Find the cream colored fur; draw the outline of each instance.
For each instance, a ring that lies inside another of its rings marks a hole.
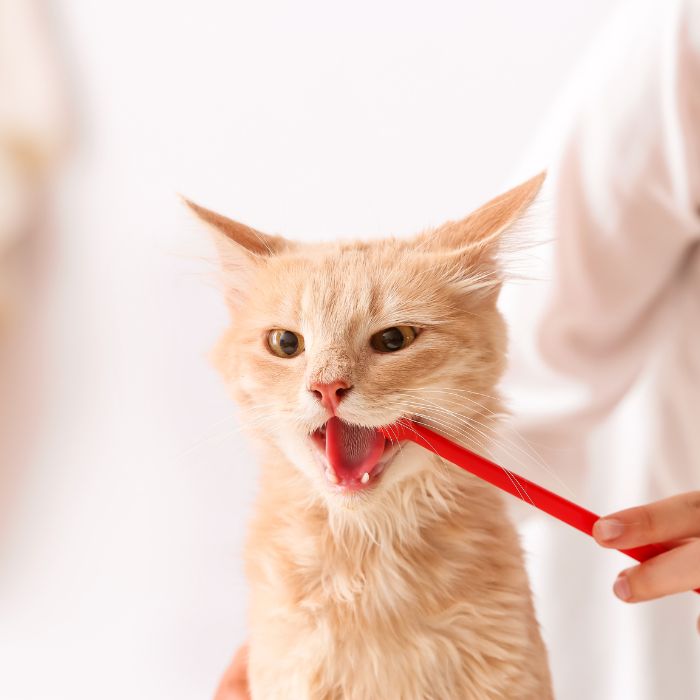
[[[495,304],[500,284],[497,257],[498,238],[524,211],[540,188],[541,175],[486,205],[472,216],[409,240],[302,245],[267,236],[190,203],[193,210],[216,230],[233,322],[216,350],[216,363],[243,410],[247,427],[260,455],[261,483],[245,555],[251,592],[249,677],[253,700],[545,700],[552,697],[546,655],[535,618],[518,539],[495,490],[411,443],[393,448],[393,458],[374,490],[347,497],[330,491],[307,438],[328,416],[308,389],[312,382],[345,379],[354,386],[340,404],[338,415],[348,422],[379,427],[409,416],[476,450],[484,448],[501,408],[495,388],[505,363],[505,329]],[[423,329],[410,348],[381,355],[370,348],[369,337],[380,329],[403,324]],[[276,358],[265,346],[266,332],[276,327],[304,334],[306,351],[293,359]]]

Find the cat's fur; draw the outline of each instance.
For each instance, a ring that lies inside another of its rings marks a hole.
[[[450,223],[412,239],[306,245],[262,234],[190,203],[191,209],[218,232],[232,323],[216,350],[216,363],[241,407],[260,454],[261,482],[245,555],[251,592],[249,681],[253,700],[546,700],[552,697],[546,655],[535,617],[517,535],[495,490],[410,442],[400,447],[374,490],[348,496],[330,490],[309,446],[309,436],[328,416],[308,388],[315,381],[347,380],[353,387],[337,411],[346,422],[379,427],[409,415],[471,448],[482,448],[501,408],[495,387],[504,366],[506,334],[496,303],[500,283],[496,253],[500,236],[525,211],[540,187],[542,175],[497,198],[463,221]],[[411,346],[390,355],[374,352],[368,341],[373,332],[402,323],[424,329]],[[266,332],[273,328],[294,329],[306,338],[305,353],[291,359],[276,358],[265,345]]]

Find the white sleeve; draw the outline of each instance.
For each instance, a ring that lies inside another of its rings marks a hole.
[[[547,282],[528,291],[514,286],[506,290],[503,307],[511,327],[512,363],[506,385],[518,424],[530,441],[550,446],[556,451],[575,444],[621,400],[635,380],[652,350],[673,296],[674,285],[692,246],[697,245],[700,229],[700,4],[696,0],[634,3],[618,14],[602,45],[596,47],[596,64],[588,75],[588,88],[581,96],[577,112],[552,167],[544,201],[553,208],[553,238]]]

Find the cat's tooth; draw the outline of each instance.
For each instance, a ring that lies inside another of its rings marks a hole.
[[[325,475],[328,480],[329,481],[334,484],[338,484],[338,480],[337,476],[332,469],[328,468],[325,471]]]
[[[370,476],[368,472],[366,472],[362,475],[361,479],[361,483],[363,484],[367,484],[369,482]]]

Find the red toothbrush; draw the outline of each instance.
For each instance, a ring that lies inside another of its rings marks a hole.
[[[410,440],[476,476],[588,535],[592,536],[593,525],[600,517],[592,512],[456,444],[422,425],[405,420],[380,430],[388,440]],[[669,549],[665,546],[654,544],[620,551],[640,562],[645,561]]]

